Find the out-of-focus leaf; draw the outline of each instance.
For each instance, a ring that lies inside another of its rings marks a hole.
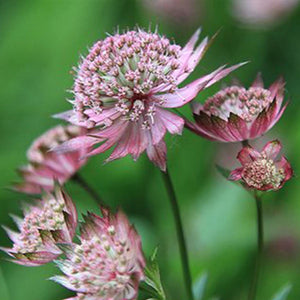
[[[1,265],[0,267],[0,299],[3,300],[9,300],[9,295],[8,290],[4,276],[3,271],[2,273]]]
[[[228,178],[230,174],[230,170],[227,169],[222,167],[223,166],[217,165],[216,164],[216,168],[219,173],[226,179],[228,180]]]
[[[290,284],[288,284],[286,285],[279,290],[272,299],[273,300],[286,300],[292,288],[292,285]]]
[[[203,298],[206,286],[208,277],[208,275],[205,271],[195,282],[193,286],[193,291],[195,300],[202,300],[202,298]]]
[[[157,253],[158,249],[156,248],[155,248],[152,255],[150,257],[147,262],[147,264],[144,273],[145,271],[145,279],[140,286],[141,289],[148,293],[151,298],[147,299],[150,300],[164,300],[166,299],[164,291],[162,286],[161,281],[158,263],[157,262]]]

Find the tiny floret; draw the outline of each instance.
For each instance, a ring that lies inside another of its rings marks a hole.
[[[140,238],[134,228],[130,225],[126,216],[120,210],[116,215],[112,215],[107,209],[102,209],[103,218],[93,214],[88,214],[81,229],[80,244],[73,244],[66,250],[66,259],[57,261],[58,265],[66,276],[54,276],[53,280],[78,293],[73,299],[80,300],[125,300],[136,299],[139,282],[145,277],[143,272],[145,265],[145,261],[142,252]]]
[[[281,145],[279,141],[275,140],[266,144],[261,153],[249,146],[244,147],[238,154],[238,158],[242,165],[242,167],[231,172],[229,180],[242,180],[245,185],[249,188],[263,191],[270,190],[277,190],[281,188],[285,182],[291,178],[293,173],[292,168],[284,156],[279,160],[276,159],[281,149]]]
[[[13,261],[19,264],[30,266],[37,266],[51,261],[57,258],[61,253],[60,249],[55,245],[58,243],[71,243],[74,235],[77,223],[77,215],[75,207],[68,195],[60,188],[56,186],[54,194],[47,192],[43,195],[42,200],[37,200],[34,206],[29,206],[24,209],[24,219],[13,215],[13,218],[18,227],[19,232],[15,232],[8,228],[4,227],[8,235],[13,242],[13,246],[11,249],[5,248],[0,248],[15,259]]]
[[[40,194],[44,190],[51,192],[54,188],[55,181],[57,181],[61,184],[65,183],[68,179],[76,173],[80,167],[86,163],[86,157],[84,158],[87,151],[88,150],[83,148],[75,151],[67,151],[64,153],[57,153],[50,150],[69,140],[82,135],[85,133],[85,129],[79,127],[74,125],[63,126],[59,125],[49,130],[35,140],[27,152],[28,163],[29,164],[18,169],[18,172],[24,181],[13,184],[13,189],[22,192],[32,194]]]
[[[269,89],[264,88],[260,75],[258,75],[252,86],[248,89],[235,85],[225,88],[206,100],[204,104],[197,103],[193,103],[193,110],[195,123],[187,121],[186,125],[189,129],[203,137],[212,140],[224,142],[234,142],[257,138],[269,130],[275,125],[282,115],[285,109],[286,105],[282,106],[283,102],[284,82],[282,78],[279,79],[269,87]]]
[[[104,152],[115,145],[114,150],[107,161],[123,157],[129,154],[136,160],[146,149],[149,159],[164,171],[166,167],[166,147],[164,141],[164,137],[167,131],[173,134],[181,134],[184,124],[184,119],[166,109],[181,107],[196,97],[199,92],[213,84],[240,66],[239,65],[228,68],[222,67],[211,73],[198,79],[182,88],[177,87],[195,68],[208,48],[209,42],[207,38],[195,48],[200,32],[199,30],[195,33],[185,47],[173,44],[164,36],[138,29],[121,34],[115,34],[95,43],[77,68],[73,90],[73,110],[55,116],[91,130],[87,136],[65,143],[56,149],[61,151],[89,146],[100,145],[89,152],[89,156]]]

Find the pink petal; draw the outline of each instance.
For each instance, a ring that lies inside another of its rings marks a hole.
[[[162,121],[167,130],[172,134],[181,134],[183,129],[184,124],[184,120],[180,117],[175,114],[164,109],[158,108],[156,110],[156,114]]]
[[[166,146],[164,141],[163,140],[158,143],[159,144],[154,145],[150,144],[149,145],[147,148],[147,154],[150,160],[158,167],[163,171],[165,172],[166,170]]]
[[[150,129],[152,137],[152,142],[154,145],[158,143],[162,140],[166,133],[166,128],[162,119],[156,114],[154,117],[154,120],[153,124],[150,124],[151,129]]]
[[[214,137],[211,133],[206,131],[200,126],[198,126],[198,124],[193,123],[190,121],[186,119],[185,120],[185,127],[196,134],[205,138],[212,141],[218,141],[218,138]]]
[[[257,87],[264,88],[264,85],[261,73],[259,72],[256,77],[254,81],[251,86],[252,87]]]
[[[242,174],[243,168],[238,168],[234,170],[230,173],[230,174],[228,179],[232,181],[237,181],[241,179],[242,178]]]
[[[277,157],[280,152],[282,147],[280,142],[279,140],[275,140],[267,143],[264,147],[262,151],[266,153],[267,157],[273,160]]]
[[[260,157],[260,153],[256,150],[250,146],[247,146],[243,148],[242,149],[238,154],[237,157],[241,164],[244,166],[245,164],[253,162],[254,160]]]
[[[248,133],[249,135],[248,127],[245,121],[237,115],[230,113],[230,114],[227,125],[228,129],[234,137],[235,139],[235,141],[242,141],[248,139]]]
[[[283,156],[280,161],[276,163],[276,167],[279,168],[283,169],[285,174],[285,177],[281,186],[287,181],[292,178],[293,174],[293,170],[288,160]]]

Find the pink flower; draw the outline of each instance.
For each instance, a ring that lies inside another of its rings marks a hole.
[[[95,300],[104,299],[119,300],[136,299],[139,283],[144,277],[143,270],[145,266],[145,262],[142,251],[140,238],[134,228],[130,225],[126,216],[120,210],[113,216],[107,209],[101,208],[103,217],[92,214],[88,214],[81,229],[81,244],[72,244],[66,251],[66,259],[56,262],[66,276],[56,276],[51,279],[76,292],[77,296],[69,299],[84,300],[82,299]]]
[[[83,59],[78,69],[73,90],[75,98],[73,102],[74,109],[55,116],[86,128],[92,129],[88,135],[71,140],[56,149],[63,152],[72,149],[79,149],[101,143],[98,147],[90,151],[88,155],[94,155],[104,152],[114,146],[114,150],[108,159],[109,161],[123,157],[129,154],[136,160],[146,149],[149,159],[164,171],[166,167],[166,149],[164,138],[167,131],[173,134],[181,134],[184,124],[183,119],[167,109],[181,107],[196,97],[199,92],[213,84],[241,65],[237,65],[226,69],[222,67],[213,72],[198,79],[182,88],[177,87],[192,72],[203,56],[209,45],[207,37],[195,48],[200,31],[196,32],[184,48],[171,43],[168,39],[155,33],[150,33],[139,30],[107,37],[104,41],[99,41],[91,48],[87,57]]]
[[[280,21],[287,15],[296,8],[299,3],[299,0],[244,0],[233,0],[233,14],[242,22],[249,25],[267,27],[265,26],[271,25]]]
[[[51,129],[34,141],[27,153],[29,164],[18,169],[18,173],[23,177],[23,182],[14,184],[13,188],[18,191],[33,194],[39,194],[42,190],[53,191],[55,179],[61,184],[63,184],[72,176],[86,163],[86,158],[82,158],[84,157],[88,149],[79,149],[75,151],[71,151],[60,154],[49,151],[53,148],[66,141],[75,137],[77,137],[85,133],[85,129],[73,125],[65,126],[60,125]]]
[[[289,163],[283,155],[279,160],[275,160],[281,150],[281,146],[280,141],[276,140],[267,143],[261,152],[259,152],[250,146],[244,147],[239,153],[237,158],[243,166],[231,172],[229,179],[235,181],[241,180],[249,188],[264,191],[273,190],[277,190],[281,188],[285,182],[289,180],[293,176],[293,171]]]
[[[27,266],[38,266],[49,262],[57,258],[61,253],[60,249],[55,245],[58,243],[71,243],[74,235],[77,224],[77,214],[76,209],[71,199],[62,189],[56,186],[54,195],[46,191],[41,200],[37,200],[35,206],[30,206],[24,209],[24,219],[16,216],[12,216],[20,232],[11,231],[11,229],[4,227],[9,237],[13,242],[13,248],[0,248],[13,258],[13,262]]]
[[[193,112],[196,123],[186,122],[186,127],[201,136],[211,140],[225,142],[234,142],[257,138],[269,130],[275,125],[282,115],[287,105],[282,106],[284,95],[284,82],[282,78],[279,79],[268,88],[270,89],[265,89],[259,74],[252,85],[248,90],[239,86],[233,86],[225,88],[210,98],[202,105],[199,103],[193,103]]]

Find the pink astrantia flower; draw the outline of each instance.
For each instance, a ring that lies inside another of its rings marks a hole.
[[[263,191],[272,190],[277,190],[281,188],[285,182],[289,180],[292,177],[293,173],[291,166],[283,155],[279,160],[275,160],[281,150],[281,145],[279,141],[275,140],[267,143],[261,152],[259,152],[250,146],[245,147],[238,153],[238,159],[243,166],[231,172],[229,179],[235,181],[241,180],[249,188]]]
[[[42,190],[51,191],[53,190],[55,180],[62,184],[67,181],[70,177],[74,175],[79,168],[86,163],[86,158],[82,158],[86,155],[87,149],[83,148],[76,151],[71,151],[60,154],[49,150],[68,140],[84,134],[86,130],[75,125],[63,126],[59,125],[49,130],[33,142],[27,153],[29,164],[18,169],[18,173],[22,176],[23,182],[14,184],[13,188],[18,191],[33,194],[39,194]]]
[[[115,146],[114,150],[108,159],[110,161],[130,154],[135,161],[146,149],[149,158],[164,171],[166,167],[166,149],[164,138],[167,131],[173,134],[181,134],[185,121],[180,117],[167,109],[180,107],[192,100],[202,90],[210,86],[240,66],[238,65],[226,69],[222,67],[196,80],[182,88],[177,87],[192,72],[203,56],[209,45],[209,40],[206,38],[195,48],[200,33],[199,29],[184,47],[173,44],[166,38],[154,33],[138,30],[107,37],[105,40],[96,42],[79,66],[75,80],[73,91],[75,98],[73,102],[74,109],[55,116],[77,125],[92,129],[88,135],[70,140],[56,150],[65,151],[71,149],[79,149],[101,143],[98,147],[90,151],[88,155],[93,155],[101,153]]]
[[[62,189],[57,186],[54,193],[45,192],[41,200],[37,200],[34,206],[29,206],[24,209],[24,218],[12,216],[20,232],[16,232],[8,228],[4,227],[9,237],[13,242],[13,248],[0,248],[13,258],[13,262],[23,265],[30,266],[38,266],[49,262],[57,258],[61,253],[60,249],[56,246],[56,243],[71,243],[74,235],[77,224],[77,214],[76,209],[71,199]]]
[[[93,214],[88,214],[81,229],[80,244],[73,244],[66,249],[66,259],[56,262],[66,276],[56,276],[51,279],[78,293],[76,296],[69,299],[78,300],[101,300],[105,299],[118,300],[136,299],[139,283],[144,277],[144,273],[145,261],[142,252],[140,238],[134,228],[130,225],[126,216],[120,210],[114,216],[106,209],[102,209],[103,218]]]
[[[249,89],[238,86],[231,86],[222,90],[209,99],[202,105],[199,103],[193,103],[193,113],[196,124],[186,120],[186,127],[201,136],[211,140],[226,142],[234,142],[257,138],[272,128],[281,117],[287,105],[282,106],[284,95],[284,82],[281,77],[266,90],[263,86],[263,82],[259,74]]]

